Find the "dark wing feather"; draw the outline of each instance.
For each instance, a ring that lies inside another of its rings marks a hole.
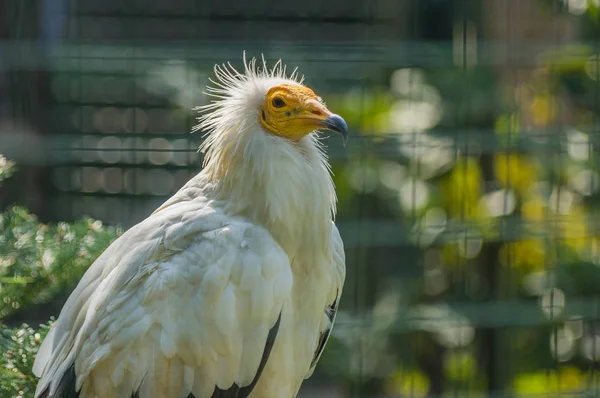
[[[333,303],[326,307],[325,312],[329,318],[330,324],[320,335],[318,344],[310,366],[311,369],[315,367],[323,351],[329,337],[330,336],[338,306],[340,296],[338,291],[336,297]]]
[[[211,398],[247,398],[255,387],[263,371],[269,357],[279,329],[281,318],[281,312],[275,324],[271,329],[268,334],[265,346],[261,360],[255,376],[251,383],[249,385],[241,387],[234,383],[231,387],[224,391],[216,386]],[[193,394],[189,394],[187,398],[196,398]]]
[[[50,386],[46,387],[46,389],[40,394],[38,398],[79,398],[79,393],[75,391],[75,387],[76,379],[74,366],[72,365],[64,374],[54,395],[50,395]]]

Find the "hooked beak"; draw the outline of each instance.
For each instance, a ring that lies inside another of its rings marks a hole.
[[[306,119],[311,126],[320,129],[326,129],[342,134],[344,147],[347,143],[348,133],[348,126],[344,119],[340,116],[331,112],[319,101],[311,100],[306,103],[304,110],[306,117]]]
[[[325,128],[329,130],[334,131],[341,134],[343,138],[343,143],[345,147],[347,143],[348,133],[348,128],[347,124],[344,119],[340,116],[336,114],[332,114],[326,119],[325,119],[323,123]]]

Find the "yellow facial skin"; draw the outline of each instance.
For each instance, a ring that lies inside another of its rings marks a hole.
[[[308,134],[316,130],[328,128],[325,122],[332,114],[321,102],[319,97],[308,87],[286,84],[282,84],[271,88],[267,93],[265,97],[265,101],[259,113],[259,119],[261,124],[264,129],[278,136],[286,138],[293,141],[298,141]]]

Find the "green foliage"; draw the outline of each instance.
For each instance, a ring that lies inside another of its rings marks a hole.
[[[35,359],[35,355],[43,339],[49,331],[52,321],[47,324],[43,325],[37,330],[25,324],[18,328],[0,330],[0,348],[4,354],[0,357],[0,396],[5,397],[15,397],[19,398],[32,397],[35,391],[37,383],[37,378],[33,375],[31,370]]]
[[[118,235],[120,231],[113,227],[104,227],[101,222],[89,218],[74,223],[40,224],[35,216],[20,207],[15,206],[0,216],[0,288],[2,299],[0,303],[0,319],[3,319],[19,309],[30,305],[48,301],[77,282],[89,266]]]

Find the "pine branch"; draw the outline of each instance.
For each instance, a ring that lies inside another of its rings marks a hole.
[[[32,369],[36,354],[43,339],[46,335],[53,321],[47,324],[41,325],[37,331],[26,324],[24,324],[19,328],[0,330],[0,348],[3,354],[0,358],[0,396],[5,397],[15,397],[20,398],[33,397],[36,387],[38,379],[32,372]]]

